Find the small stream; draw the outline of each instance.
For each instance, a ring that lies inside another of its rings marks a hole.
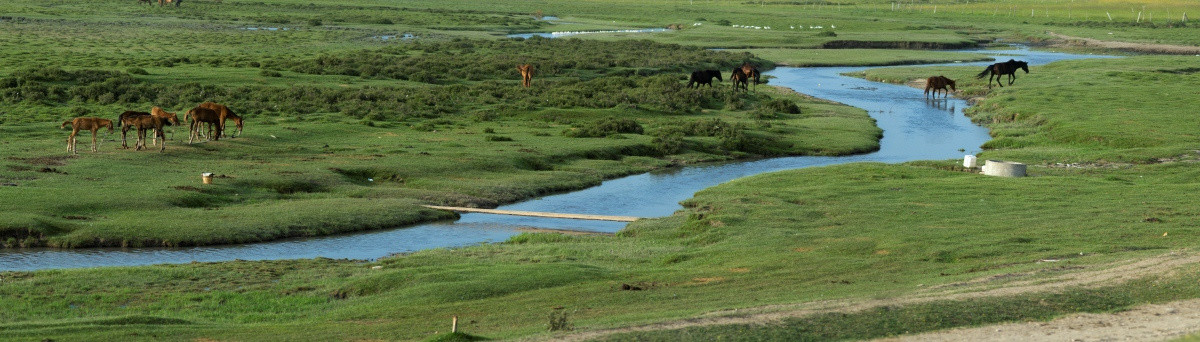
[[[536,36],[547,38],[560,38],[585,34],[608,33],[647,33],[664,32],[669,29],[664,28],[646,28],[642,29],[605,30],[573,31],[566,31],[546,32],[532,33],[510,34],[506,37],[513,38],[523,38],[527,39]]]
[[[642,174],[606,181],[598,186],[574,192],[544,197],[504,206],[498,209],[651,217],[667,216],[682,208],[678,203],[693,196],[695,192],[733,179],[769,172],[807,167],[856,162],[896,163],[905,161],[959,159],[965,154],[976,154],[984,142],[990,139],[987,130],[974,124],[962,114],[967,102],[959,99],[927,100],[920,89],[868,81],[840,75],[870,67],[839,67],[801,68],[783,67],[765,73],[775,77],[770,83],[789,87],[801,93],[866,109],[884,131],[880,150],[872,153],[838,157],[783,157],[715,165],[690,167]],[[238,260],[296,259],[322,257],[340,259],[374,259],[393,254],[436,248],[455,247],[503,241],[529,227],[616,233],[625,223],[507,216],[486,214],[464,214],[459,221],[432,223],[381,231],[240,245],[180,248],[12,249],[0,249],[0,271],[138,265]],[[1112,57],[1044,52],[1022,49],[965,51],[997,55],[997,60],[1022,59],[1034,66],[1061,60]],[[950,64],[983,66],[992,62]],[[1018,74],[1018,85],[1025,74]],[[1035,66],[1030,73],[1040,72]],[[728,87],[727,81],[718,86]]]

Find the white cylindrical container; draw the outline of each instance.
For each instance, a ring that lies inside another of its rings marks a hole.
[[[967,168],[972,168],[976,167],[977,157],[973,155],[965,155],[964,158],[963,162],[963,166]]]
[[[1026,176],[1026,165],[1022,163],[993,160],[986,160],[982,168],[982,172],[984,175],[1004,177],[1022,177]]]
[[[202,183],[205,184],[212,184],[214,174],[212,173],[202,173]]]

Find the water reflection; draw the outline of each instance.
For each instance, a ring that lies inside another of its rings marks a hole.
[[[925,100],[927,105],[931,107],[939,110],[946,111],[952,114],[956,113],[956,108],[953,103],[946,98],[926,98]]]

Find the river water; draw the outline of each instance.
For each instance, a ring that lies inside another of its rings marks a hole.
[[[773,77],[771,84],[789,87],[801,93],[866,109],[884,131],[880,150],[866,154],[837,157],[783,157],[707,166],[699,166],[635,175],[607,181],[598,186],[574,192],[544,197],[504,206],[500,209],[648,217],[667,216],[680,209],[679,202],[689,198],[697,191],[737,178],[774,171],[856,162],[876,162],[895,163],[914,160],[961,159],[964,154],[976,154],[989,137],[986,129],[975,125],[962,114],[967,103],[961,99],[927,100],[920,89],[868,81],[840,74],[863,70],[868,67],[841,67],[799,68],[783,67],[765,73]],[[182,248],[106,248],[71,250],[47,249],[0,249],[0,270],[26,270],[220,261],[316,258],[376,259],[390,254],[503,241],[529,227],[616,233],[625,223],[523,217],[483,214],[464,214],[456,222],[442,222],[371,232],[240,245]],[[1034,66],[1061,60],[1110,57],[1056,53],[1020,49],[967,51],[994,55],[997,60],[1015,58],[1028,61]],[[984,66],[991,62],[951,64]]]

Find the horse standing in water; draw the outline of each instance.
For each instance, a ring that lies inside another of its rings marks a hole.
[[[733,89],[735,93],[740,87],[743,91],[747,91],[747,85],[749,81],[749,76],[743,72],[741,68],[736,68],[732,70],[730,78],[733,85]]]
[[[738,68],[747,76],[747,82],[751,79],[753,80],[755,86],[754,87],[756,90],[756,86],[759,82],[760,78],[760,71],[754,66],[748,62],[746,62]]]
[[[97,132],[100,128],[107,127],[110,133],[114,131],[113,124],[111,120],[93,117],[80,117],[72,120],[63,122],[60,126],[60,129],[65,128],[66,125],[72,125],[72,131],[67,140],[67,153],[77,154],[76,147],[76,136],[82,130],[90,130],[92,134],[92,141],[91,152],[98,152],[98,145],[96,137]]]
[[[525,87],[530,87],[532,78],[534,73],[534,67],[530,64],[522,64],[517,66],[517,68],[520,73],[522,77],[522,85]]]
[[[693,88],[694,84],[696,89],[703,85],[708,85],[712,88],[712,80],[714,77],[719,81],[723,81],[721,74],[718,70],[697,70],[692,72],[688,84],[688,89]]]
[[[1009,75],[1009,85],[1013,84],[1016,78],[1015,71],[1019,69],[1023,70],[1028,74],[1028,63],[1024,61],[1017,61],[1010,59],[1009,61],[993,64],[987,67],[988,68],[976,76],[980,79],[987,74],[989,78],[988,84],[990,89],[991,85],[992,77],[996,77],[997,84],[1003,87],[1001,80],[1002,75]]]
[[[939,76],[930,77],[926,80],[926,84],[924,92],[927,98],[932,88],[934,98],[936,99],[938,90],[944,91],[946,97],[948,97],[949,90],[947,90],[947,85],[951,90],[956,91],[956,82],[948,78],[939,75]]]

